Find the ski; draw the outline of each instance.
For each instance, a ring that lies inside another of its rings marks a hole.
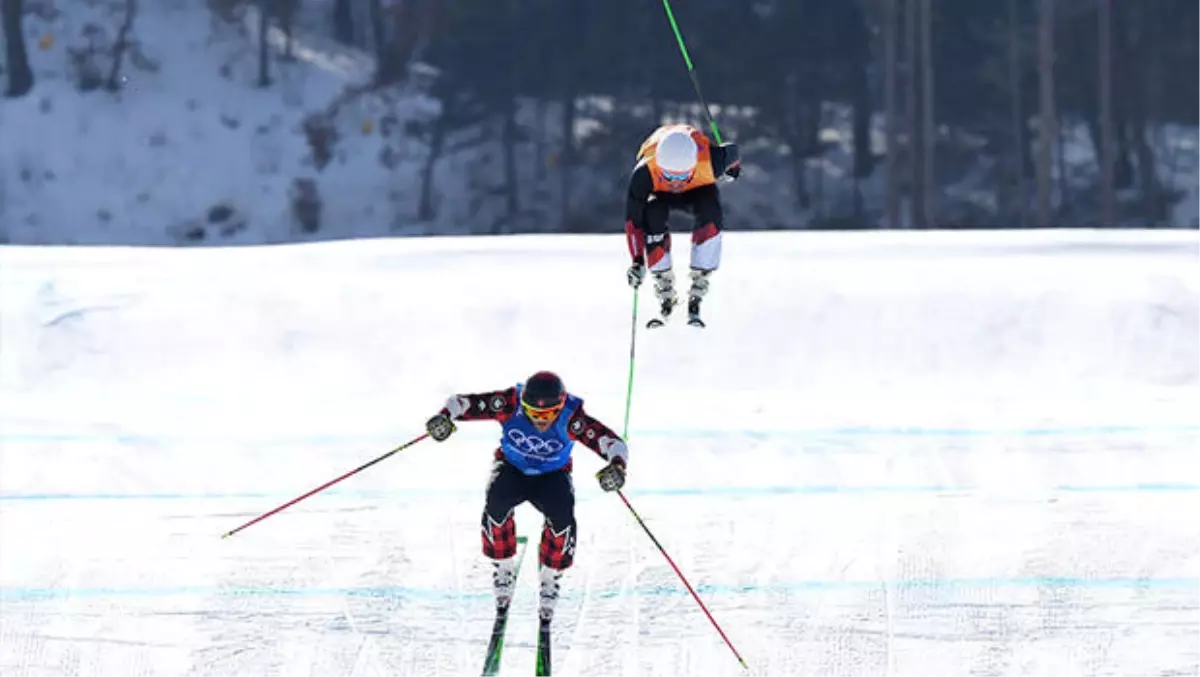
[[[698,300],[692,299],[688,305],[688,317],[687,324],[693,327],[702,328],[706,327],[706,323],[701,319],[700,312],[700,305]],[[664,305],[663,311],[665,312],[660,311],[660,316],[652,318],[645,325],[647,329],[653,329],[663,327],[669,318],[675,304]]]
[[[537,644],[537,654],[536,675],[539,677],[547,677],[551,675],[551,621],[547,619],[539,619],[539,628]]]
[[[503,649],[504,635],[507,624],[509,606],[497,606],[495,619],[492,630],[482,675],[487,676],[493,676],[498,674]]]
[[[487,649],[482,675],[486,677],[498,675],[504,646],[504,641],[511,601],[508,605],[496,607],[496,614]],[[527,537],[522,536],[517,539],[518,556],[514,573],[514,590],[519,574],[526,547]]]
[[[646,329],[658,328],[664,326],[674,310],[677,301],[673,299],[660,302],[659,316],[651,319],[646,323]]]
[[[698,313],[689,315],[689,318],[687,322],[688,326],[699,328],[703,328],[707,326]],[[663,327],[666,323],[665,318],[656,317],[648,321],[645,325],[647,329],[654,329]]]
[[[698,316],[691,316],[687,322],[688,326],[699,328],[706,328],[706,323]],[[646,329],[655,329],[665,326],[665,322],[659,318],[653,318],[646,323]]]
[[[706,323],[698,316],[690,317],[687,323],[689,326],[699,328],[706,328]],[[648,329],[655,329],[665,326],[665,322],[658,318],[654,318],[647,322],[646,327]]]

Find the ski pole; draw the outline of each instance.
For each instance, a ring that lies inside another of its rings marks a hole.
[[[637,328],[638,296],[640,289],[635,286],[633,297],[633,305],[628,377],[624,426],[622,437],[628,439],[629,422],[633,382]]]
[[[617,494],[652,541],[684,584],[691,595],[699,605],[702,610],[744,669],[749,669],[748,665],[726,635],[708,609],[679,568],[670,557],[665,549],[649,529],[622,492],[618,489]]]
[[[738,652],[678,567],[638,514],[622,491],[616,492],[639,524],[662,554],[668,563],[683,582],[692,596],[729,647],[743,668],[748,669],[747,664]],[[629,416],[632,394],[637,327],[638,294],[639,288],[635,287],[633,298],[633,311],[631,335],[629,373],[627,388],[625,420],[622,438],[628,440],[629,435]]]
[[[367,468],[376,464],[426,438],[430,435],[426,433],[395,448],[375,459],[320,486],[268,512],[263,514],[248,522],[222,535],[222,538],[226,538],[295,504],[306,498],[315,494]]]
[[[718,144],[723,142],[716,122],[702,93],[698,77],[685,45],[684,41],[675,19],[668,0],[661,0],[682,54],[694,87],[711,127],[714,137]]]

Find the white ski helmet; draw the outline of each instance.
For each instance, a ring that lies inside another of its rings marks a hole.
[[[678,129],[667,132],[657,143],[655,154],[655,161],[668,179],[683,180],[689,176],[696,166],[698,148],[696,143],[688,131]]]

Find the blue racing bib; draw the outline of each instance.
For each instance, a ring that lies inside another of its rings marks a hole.
[[[556,471],[566,466],[570,459],[574,442],[570,437],[567,428],[567,423],[583,402],[577,397],[568,395],[565,405],[553,425],[544,432],[538,430],[524,413],[524,409],[518,404],[517,412],[501,426],[501,450],[506,460],[527,475],[536,475]],[[521,386],[517,386],[517,394],[519,403]]]

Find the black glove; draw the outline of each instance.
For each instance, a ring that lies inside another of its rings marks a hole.
[[[446,440],[456,429],[455,425],[449,415],[443,413],[439,413],[427,420],[426,428],[431,437],[435,440],[439,442]]]
[[[613,460],[606,466],[599,471],[596,475],[601,487],[604,491],[609,492],[621,489],[625,482],[626,471],[624,462],[619,458]]]
[[[725,169],[722,173],[732,179],[736,179],[740,174],[741,167],[739,146],[733,142],[724,142],[719,147],[725,156],[723,157]]]

